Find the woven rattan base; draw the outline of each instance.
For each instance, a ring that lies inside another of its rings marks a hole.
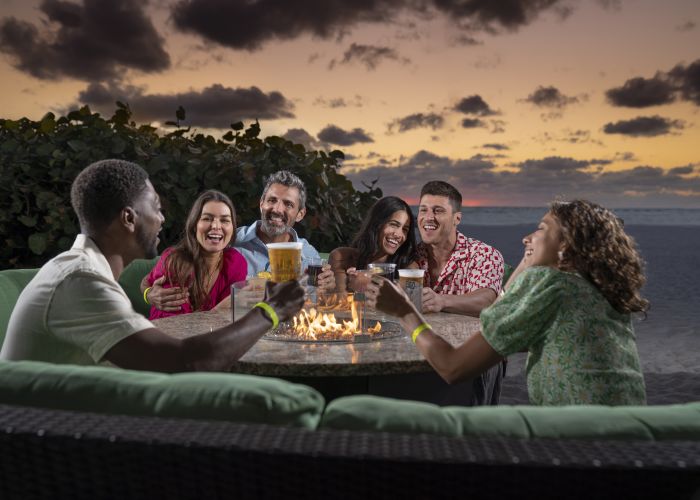
[[[172,498],[394,498],[615,498],[691,499],[700,489],[700,442],[646,442],[483,439],[341,431],[312,431],[262,425],[109,415],[0,405],[0,498]]]

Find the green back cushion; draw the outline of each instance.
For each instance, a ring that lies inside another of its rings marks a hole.
[[[36,274],[39,269],[21,269],[0,271],[0,347],[3,343],[9,320],[13,309],[21,292]]]
[[[457,436],[459,432],[458,426],[454,420],[437,405],[421,402],[401,400],[366,395],[343,397],[333,400],[327,407],[324,413],[320,427],[332,429],[361,430],[371,430],[391,432],[422,433]]]
[[[172,375],[98,366],[92,367],[54,364],[30,361],[0,362],[0,403],[102,413],[144,416],[155,416],[286,425],[314,429],[318,424],[325,402],[320,393],[308,386],[286,382],[279,379],[226,373],[185,373]]]
[[[405,401],[369,396],[352,396],[337,399],[331,402],[324,413],[320,428],[435,434],[458,436],[491,436],[525,438],[581,439],[686,440],[700,440],[700,403],[651,407],[572,406],[562,407],[510,406],[486,407],[439,407],[431,404]]]
[[[151,271],[158,261],[158,257],[151,259],[137,259],[131,262],[123,271],[119,278],[119,283],[126,293],[130,300],[134,309],[145,317],[149,317],[150,306],[146,304],[143,299],[143,295],[140,289],[140,284],[143,278]]]

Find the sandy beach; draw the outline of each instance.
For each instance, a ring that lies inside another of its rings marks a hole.
[[[700,250],[700,226],[643,226],[627,227],[628,233],[634,237],[647,264],[647,283],[643,293],[652,303],[646,319],[635,318],[634,323],[639,353],[646,383],[648,404],[664,404],[681,403],[700,400]],[[462,230],[468,235],[489,243],[499,249],[508,263],[517,264],[522,252],[521,238],[534,226],[462,226]],[[526,354],[519,354],[509,358],[508,373],[503,385],[501,404],[526,404],[528,400],[524,369]]]

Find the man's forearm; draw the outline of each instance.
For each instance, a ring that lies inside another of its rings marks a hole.
[[[212,332],[187,338],[183,342],[186,356],[187,371],[228,371],[233,363],[245,354],[272,326],[272,322],[261,308],[254,308],[239,320]]]

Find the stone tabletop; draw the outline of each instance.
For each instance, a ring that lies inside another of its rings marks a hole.
[[[370,376],[428,372],[432,370],[427,362],[407,335],[375,341],[356,343],[307,343],[260,339],[232,368],[232,372],[271,376],[287,377],[359,376]],[[183,338],[217,329],[230,323],[230,314],[218,312],[198,312],[154,320],[156,327],[175,338]],[[453,345],[459,345],[471,335],[479,331],[480,325],[477,318],[447,313],[425,314],[426,319],[435,331]]]

